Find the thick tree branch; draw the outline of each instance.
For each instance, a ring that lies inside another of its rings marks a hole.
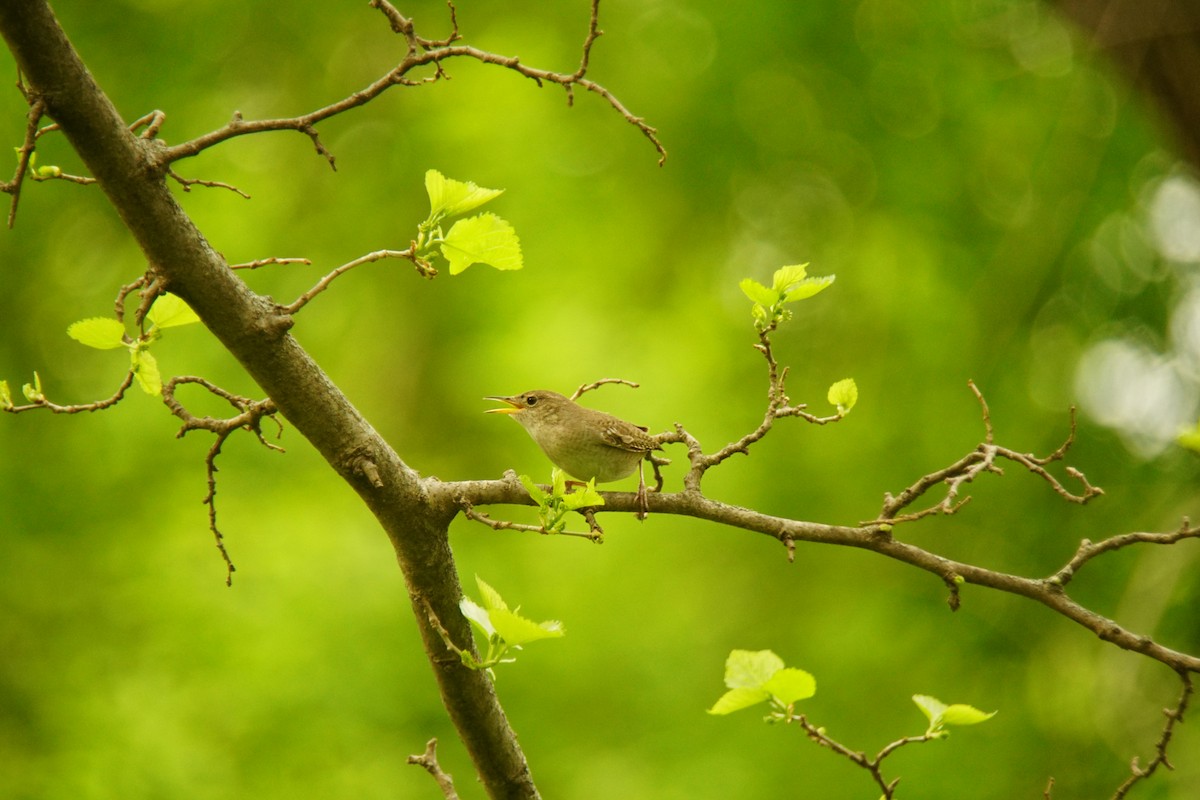
[[[275,403],[278,409],[362,497],[391,539],[405,578],[419,628],[447,708],[492,797],[527,798],[538,797],[525,760],[485,673],[467,669],[446,647],[423,611],[427,604],[446,625],[455,642],[464,649],[474,648],[468,625],[458,609],[461,590],[448,543],[447,527],[458,507],[451,502],[436,502],[424,482],[381,438],[288,332],[291,320],[278,314],[272,302],[252,292],[209,245],[166,187],[161,145],[134,136],[87,70],[44,0],[1,0],[0,29],[35,97],[44,99],[46,113],[56,121],[133,234],[165,288],[183,298]]]

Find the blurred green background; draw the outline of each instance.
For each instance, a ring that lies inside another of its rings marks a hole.
[[[838,283],[802,305],[775,340],[793,400],[826,414],[825,388],[853,375],[862,399],[843,424],[818,428],[791,420],[706,479],[711,497],[797,518],[847,524],[874,517],[883,496],[967,453],[984,434],[968,378],[986,393],[1001,444],[1045,454],[1067,435],[1069,404],[1083,404],[1073,462],[1108,494],[1082,510],[1015,468],[970,485],[973,502],[958,515],[904,527],[898,535],[949,556],[1027,575],[1046,575],[1067,562],[1081,538],[1175,527],[1196,505],[1198,459],[1170,443],[1179,426],[1196,420],[1200,356],[1200,186],[1173,156],[1148,104],[1042,4],[1014,0],[753,2],[605,0],[590,74],[658,129],[671,157],[661,170],[651,145],[596,96],[581,92],[570,109],[561,90],[463,60],[446,64],[452,80],[394,91],[319,128],[339,167],[334,173],[298,133],[243,137],[176,166],[181,175],[231,182],[254,197],[196,187],[180,201],[229,261],[303,255],[315,263],[242,273],[256,291],[289,301],[331,268],[377,248],[405,248],[426,211],[425,169],[508,191],[490,207],[517,227],[527,267],[516,274],[481,267],[426,283],[400,261],[354,270],[301,313],[294,334],[412,467],[443,479],[498,478],[506,468],[546,477],[550,467],[518,425],[483,414],[483,397],[620,376],[642,388],[604,387],[586,402],[661,431],[680,421],[712,451],[760,421],[767,382],[738,280],[802,261]],[[484,796],[439,704],[389,544],[355,497],[289,428],[273,454],[246,436],[230,439],[220,460],[219,517],[238,571],[231,590],[206,527],[203,434],[175,440],[178,421],[136,388],[118,408],[92,415],[0,417],[0,796],[16,798],[437,797],[433,781],[403,760],[434,736],[464,798]],[[466,586],[477,572],[533,618],[564,620],[567,638],[532,646],[499,674],[498,689],[547,798],[876,798],[867,774],[754,712],[711,718],[729,650],[769,648],[817,676],[818,694],[803,709],[837,739],[868,752],[925,727],[912,693],[1001,711],[990,723],[891,757],[905,797],[1037,798],[1053,775],[1056,799],[1110,796],[1135,754],[1146,760],[1179,681],[1165,668],[1100,644],[1091,634],[1028,602],[969,587],[952,615],[939,580],[870,554],[800,545],[793,565],[772,540],[691,520],[605,516],[606,543],[495,532],[458,519],[451,534]],[[236,108],[249,118],[295,115],[342,98],[392,67],[402,43],[363,1],[277,3],[60,0],[54,7],[99,82],[128,120],[162,108],[174,144],[224,124]],[[127,365],[123,352],[87,350],[64,335],[73,320],[110,314],[116,291],[145,268],[137,249],[98,189],[49,182],[25,187],[16,229],[0,234],[0,376],[18,387],[37,370],[52,400],[79,403],[110,395]],[[1071,591],[1094,609],[1180,650],[1199,651],[1197,545],[1119,551],[1088,566]],[[460,0],[457,10],[466,42],[545,68],[573,71],[587,23],[587,4]],[[173,329],[155,351],[165,374],[199,374],[239,394],[261,394],[204,329]],[[1177,731],[1174,770],[1137,789],[1138,798],[1193,798],[1200,781],[1200,735],[1193,723]],[[26,109],[12,88],[0,93],[0,132],[19,145]],[[429,38],[450,30],[444,4],[402,4]],[[81,169],[62,139],[44,138],[38,163]],[[182,393],[201,413],[224,411],[196,393]],[[685,457],[677,449],[667,488],[677,488]]]

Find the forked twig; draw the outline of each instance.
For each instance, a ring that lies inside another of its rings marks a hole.
[[[408,764],[420,766],[424,769],[433,777],[446,800],[458,800],[458,795],[454,787],[452,776],[445,772],[441,767],[436,756],[437,738],[431,738],[426,745],[425,751],[419,755],[410,755],[407,759]]]
[[[972,451],[950,465],[921,477],[898,495],[886,494],[880,514],[874,519],[860,523],[865,526],[889,525],[913,521],[937,514],[950,515],[955,513],[971,500],[969,496],[958,498],[962,487],[985,472],[1003,474],[1003,469],[996,463],[998,459],[1004,459],[1020,465],[1046,482],[1054,492],[1070,502],[1084,504],[1103,494],[1103,490],[1091,484],[1083,473],[1071,466],[1065,468],[1066,474],[1082,484],[1082,491],[1077,493],[1068,490],[1063,483],[1046,469],[1046,465],[1063,459],[1073,443],[1076,432],[1075,408],[1070,409],[1070,428],[1067,438],[1055,451],[1044,457],[1019,452],[995,444],[994,430],[986,400],[973,381],[968,381],[968,386],[980,404],[986,439]],[[948,487],[941,501],[915,512],[901,513],[933,488],[943,483]]]
[[[225,546],[224,537],[217,524],[216,491],[216,460],[226,439],[237,430],[246,430],[254,434],[260,443],[272,451],[284,452],[283,448],[266,440],[261,429],[262,418],[269,417],[283,430],[276,417],[277,409],[271,398],[256,401],[233,394],[202,378],[194,376],[179,376],[164,382],[162,390],[163,402],[173,414],[185,422],[176,435],[180,439],[192,430],[207,430],[217,435],[205,458],[207,492],[202,501],[208,510],[209,527],[226,567],[226,585],[231,586],[233,573],[236,569]],[[228,402],[241,413],[229,419],[193,416],[175,397],[175,388],[181,384],[196,384]]]

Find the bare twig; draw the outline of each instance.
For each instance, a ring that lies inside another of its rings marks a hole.
[[[1097,542],[1085,539],[1081,542],[1075,554],[1068,563],[1048,580],[1061,587],[1065,587],[1085,564],[1094,558],[1104,553],[1117,550],[1134,544],[1143,543],[1170,545],[1184,539],[1200,537],[1200,527],[1193,527],[1185,517],[1180,527],[1174,531],[1165,533],[1145,532],[1137,532],[1115,535]]]
[[[162,392],[163,402],[173,414],[185,422],[176,435],[181,438],[192,430],[207,430],[217,435],[205,458],[207,492],[202,501],[208,510],[209,527],[226,567],[226,586],[231,585],[233,573],[236,569],[224,544],[224,536],[217,525],[217,509],[215,504],[217,467],[215,462],[226,439],[238,429],[250,431],[268,449],[283,452],[283,448],[266,440],[260,427],[263,417],[270,417],[279,425],[274,402],[270,399],[255,401],[231,393],[202,378],[191,376],[179,376],[164,382]],[[175,397],[175,389],[179,384],[198,384],[211,393],[224,399],[240,413],[235,417],[224,419],[193,416]]]
[[[144,125],[145,129],[138,138],[150,140],[155,138],[166,121],[166,113],[157,109],[150,112],[131,123],[129,127],[131,132],[135,132]]]
[[[498,531],[503,530],[510,530],[548,535],[559,535],[583,538],[596,542],[603,542],[603,531],[595,520],[593,509],[580,509],[579,511],[589,523],[590,532],[578,532],[566,530],[554,532],[546,529],[545,527],[494,519],[483,513],[475,510],[472,504],[464,498],[459,498],[459,504],[465,517]]]
[[[872,758],[867,757],[864,752],[852,750],[828,736],[823,729],[811,724],[804,715],[789,715],[785,721],[798,723],[805,732],[809,739],[844,757],[868,772],[873,780],[883,793],[882,798],[889,800],[895,796],[895,791],[900,779],[896,778],[889,782],[883,777],[881,768],[883,760],[903,746],[930,741],[936,737],[928,733],[918,736],[905,737],[888,744]]]
[[[308,258],[296,257],[269,257],[248,262],[230,265],[230,269],[234,270],[243,269],[252,270],[271,265],[281,265],[294,264],[311,265],[312,261]]]
[[[27,122],[24,140],[18,151],[18,163],[15,175],[11,182],[0,185],[0,189],[12,195],[7,223],[9,230],[14,227],[21,189],[35,149],[38,132],[38,125],[46,109],[45,99],[33,96],[27,116]]]
[[[458,800],[458,795],[454,787],[452,776],[442,770],[436,756],[437,738],[432,738],[427,743],[424,753],[417,755],[410,755],[407,760],[408,764],[421,766],[433,777],[446,800]]]
[[[336,268],[324,276],[311,288],[290,304],[280,307],[281,313],[290,315],[296,313],[320,293],[326,290],[337,277],[361,265],[389,258],[396,258],[411,261],[422,276],[431,278],[437,274],[437,270],[416,255],[413,247],[403,251],[381,250],[366,254]]]
[[[1114,793],[1112,800],[1119,800],[1124,797],[1136,783],[1152,776],[1159,766],[1174,769],[1167,757],[1167,751],[1177,723],[1182,721],[1193,691],[1193,684],[1189,673],[1180,670],[1179,674],[1183,685],[1180,697],[1174,708],[1162,709],[1166,721],[1155,748],[1156,755],[1146,767],[1141,767],[1136,756],[1130,766],[1131,774]]]
[[[192,178],[185,178],[181,176],[173,170],[168,169],[167,175],[180,184],[185,192],[190,192],[192,186],[197,185],[210,188],[223,188],[233,192],[239,195],[245,199],[251,199],[250,195],[238,188],[230,184],[224,182]]]
[[[636,382],[623,379],[609,378],[605,378],[579,386],[570,397],[572,401],[576,400],[588,391],[594,390],[604,385],[615,384],[625,385],[636,389],[641,385]]]
[[[1080,493],[1069,491],[1059,479],[1046,470],[1046,465],[1063,459],[1073,443],[1076,431],[1074,407],[1070,408],[1070,428],[1067,438],[1055,451],[1041,458],[1030,453],[1022,453],[995,444],[994,431],[989,409],[982,393],[974,383],[969,381],[968,386],[979,402],[985,429],[985,439],[977,448],[949,466],[921,477],[898,495],[886,494],[880,514],[873,520],[861,523],[865,525],[883,525],[910,522],[935,514],[951,515],[957,512],[970,500],[970,496],[959,499],[959,493],[963,486],[985,472],[1003,474],[1003,469],[996,463],[997,459],[1004,459],[1018,464],[1044,480],[1054,492],[1069,502],[1084,504],[1103,494],[1103,490],[1090,484],[1084,473],[1070,466],[1065,467],[1066,474],[1083,485]],[[941,501],[923,509],[905,514],[901,513],[931,489],[941,484],[947,485],[946,494]]]
[[[0,409],[10,413],[20,413],[33,410],[44,409],[56,414],[71,414],[100,411],[112,407],[121,401],[134,380],[136,374],[134,370],[130,369],[125,376],[113,395],[105,399],[89,403],[61,405],[48,400],[44,395],[36,395],[29,403],[22,405],[0,406]]]
[[[841,420],[843,416],[839,414],[822,417],[808,413],[806,404],[792,405],[786,391],[787,367],[780,367],[774,356],[770,336],[778,324],[773,324],[759,332],[759,341],[753,345],[764,357],[768,370],[767,406],[762,421],[755,429],[711,454],[705,454],[699,441],[677,423],[673,432],[660,434],[656,437],[660,444],[683,443],[687,448],[691,467],[684,479],[685,490],[699,492],[701,481],[705,472],[736,454],[748,454],[750,446],[765,437],[773,427],[776,420],[782,418],[797,417],[814,424],[823,425]]]
[[[453,32],[442,40],[427,39],[416,34],[413,22],[384,0],[372,0],[371,6],[382,11],[394,31],[404,37],[407,43],[407,53],[396,67],[367,86],[342,99],[324,107],[296,117],[248,121],[237,111],[226,125],[192,140],[161,149],[159,157],[164,165],[196,155],[206,149],[234,137],[270,131],[298,131],[309,137],[318,153],[336,170],[336,160],[320,139],[316,126],[327,119],[370,102],[393,86],[415,86],[433,82],[447,77],[442,63],[459,57],[509,69],[542,85],[547,82],[561,85],[567,92],[568,102],[572,102],[576,86],[599,95],[630,124],[634,126],[652,143],[659,155],[659,165],[666,161],[667,152],[653,127],[627,109],[614,94],[605,87],[585,77],[592,47],[601,33],[598,27],[598,0],[593,0],[588,33],[584,42],[580,67],[570,74],[525,66],[517,57],[507,57],[469,46],[453,44],[460,39],[456,14],[453,4],[449,4]],[[422,67],[433,67],[433,74],[415,80],[407,76]]]

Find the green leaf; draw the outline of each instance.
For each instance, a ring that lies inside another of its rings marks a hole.
[[[858,396],[858,391],[856,383],[851,377],[836,382],[829,387],[827,398],[830,403],[836,407],[839,415],[845,415],[852,409],[857,402]]]
[[[772,287],[778,296],[782,296],[788,292],[793,285],[805,280],[808,263],[803,264],[784,266],[774,272]]]
[[[779,292],[767,287],[749,277],[740,281],[739,286],[745,295],[752,301],[765,309],[770,307],[779,302],[780,296]]]
[[[112,349],[127,345],[124,340],[125,332],[124,324],[114,318],[91,318],[72,323],[67,330],[67,335],[83,344],[98,349]]]
[[[32,402],[43,402],[45,398],[40,380],[40,376],[37,371],[34,371],[34,380],[33,384],[26,383],[22,385],[22,392],[26,399]]]
[[[37,175],[42,178],[47,178],[58,177],[62,175],[62,171],[60,167],[51,165],[47,165],[36,168]]]
[[[537,623],[505,608],[491,608],[488,613],[497,634],[510,646],[519,646],[526,643],[548,638],[556,638],[564,636],[565,632],[561,623],[557,621],[549,621]]]
[[[519,241],[514,229],[508,222],[491,213],[486,213],[460,220],[453,225],[441,244],[442,255],[449,261],[451,275],[458,274],[474,263],[484,263],[501,270],[513,270],[522,268],[523,262]]]
[[[603,506],[605,502],[595,487],[595,479],[593,478],[584,486],[573,492],[563,495],[562,499],[565,507],[569,510],[574,510],[585,507]]]
[[[1196,426],[1179,434],[1176,441],[1182,446],[1193,451],[1200,452],[1200,421]]]
[[[733,650],[727,659],[724,678],[726,686],[732,689],[745,688],[760,689],[775,673],[784,668],[783,660],[770,650],[757,651]]]
[[[464,616],[473,624],[480,629],[483,634],[489,639],[495,634],[495,630],[491,622],[488,611],[476,603],[468,597],[464,596],[460,601],[460,609]]]
[[[942,715],[942,724],[961,726],[974,725],[992,718],[997,712],[987,713],[969,705],[959,704],[952,704],[945,708]]]
[[[783,302],[788,303],[806,299],[815,295],[827,288],[834,283],[836,276],[830,275],[826,276],[807,278],[791,286],[783,295]]]
[[[541,507],[545,507],[549,495],[536,484],[529,476],[523,474],[518,476],[520,481],[532,499]]]
[[[776,701],[784,706],[788,706],[799,700],[807,699],[815,694],[816,686],[814,677],[809,673],[803,670],[795,668],[783,668],[774,673],[763,685],[763,689],[769,692]]]
[[[175,327],[200,322],[199,318],[191,308],[180,298],[172,294],[163,294],[157,298],[146,316],[155,327],[162,328]]]
[[[431,206],[431,218],[438,215],[453,216],[465,213],[486,203],[505,191],[482,188],[471,182],[462,182],[444,177],[439,171],[431,169],[426,172],[425,183]]]
[[[14,406],[10,389],[6,380],[0,380],[0,408],[11,408]]]
[[[768,699],[771,695],[765,689],[757,688],[733,688],[720,697],[707,713],[717,715],[724,715],[755,705]]]
[[[937,699],[930,696],[922,695],[913,695],[912,699],[915,703],[925,715],[931,724],[930,728],[940,726],[942,718],[947,706]]]
[[[131,352],[131,365],[140,386],[149,395],[160,396],[162,392],[162,382],[160,372],[155,358],[147,349],[135,347]]]
[[[476,575],[476,582],[481,594],[483,605],[488,611],[499,610],[506,610],[509,608],[506,603],[496,590]]]

